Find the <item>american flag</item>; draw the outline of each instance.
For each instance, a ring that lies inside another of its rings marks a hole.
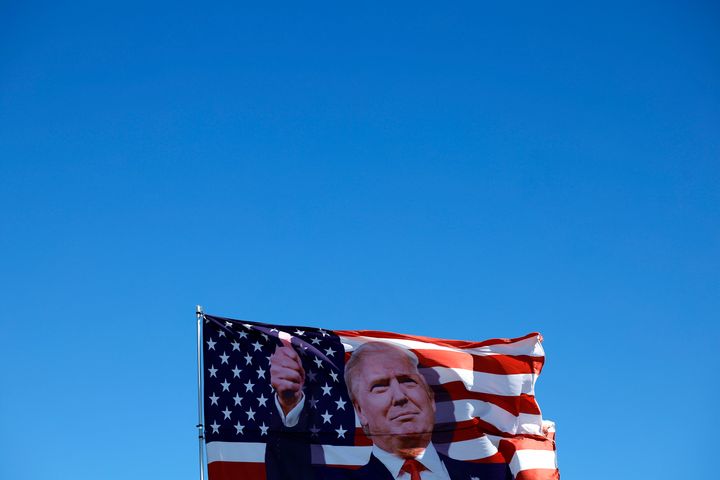
[[[283,340],[289,341],[299,354],[306,374],[304,390],[309,416],[308,425],[313,463],[351,468],[367,464],[372,444],[360,428],[343,380],[344,364],[361,344],[370,341],[386,342],[409,350],[418,358],[420,371],[434,391],[437,410],[432,442],[440,452],[456,460],[509,464],[512,474],[519,480],[558,479],[553,424],[543,419],[534,394],[535,383],[545,361],[540,335],[536,333],[513,339],[496,339],[479,342],[447,340],[377,331],[334,331],[308,327],[275,325],[204,315],[203,341],[204,397],[204,424],[209,480],[265,479],[265,451],[278,415],[273,388],[270,384],[270,357]]]

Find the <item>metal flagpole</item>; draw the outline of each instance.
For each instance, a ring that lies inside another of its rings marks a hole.
[[[198,392],[198,422],[196,426],[198,430],[199,452],[200,480],[204,480],[205,475],[204,456],[204,432],[202,379],[202,321],[204,317],[202,306],[198,305],[196,307],[197,333],[197,370]]]

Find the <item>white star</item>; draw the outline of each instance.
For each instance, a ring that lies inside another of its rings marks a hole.
[[[338,436],[338,438],[345,438],[345,436],[344,436],[347,431],[348,430],[343,429],[341,424],[340,428],[335,430],[337,432]]]
[[[336,382],[338,381],[338,374],[335,372],[330,372],[330,375],[335,383]]]
[[[321,387],[321,388],[323,391],[323,395],[330,395],[332,386],[331,388],[326,382],[325,386]]]
[[[244,426],[238,420],[238,422],[235,427],[237,431],[236,433],[239,434],[243,434]]]
[[[240,349],[240,345],[237,341],[233,341],[231,344],[233,348],[233,351],[239,351]]]
[[[237,366],[237,364],[234,369],[232,371],[234,375],[234,377],[240,377],[241,369],[240,370]]]
[[[271,328],[270,331],[271,332],[279,333],[279,330],[276,328]]]
[[[263,435],[267,435],[267,431],[269,427],[270,426],[266,426],[264,422],[263,422],[261,426],[259,427],[261,430],[261,436]]]
[[[254,416],[256,412],[252,410],[252,408],[249,409],[249,410],[245,412],[247,414],[248,418],[248,420],[254,420]]]
[[[213,364],[211,367],[211,368],[208,369],[210,374],[210,377],[216,377],[216,373],[218,369],[215,368]]]
[[[316,337],[314,337],[309,341],[315,345],[319,345],[320,343],[320,339]]]
[[[215,420],[212,425],[209,425],[212,427],[213,431],[212,433],[219,433],[219,429],[220,425],[216,424]]]
[[[241,398],[237,392],[235,396],[236,397],[233,397],[235,404],[235,406],[237,406],[241,405],[242,400],[242,396]]]
[[[345,404],[348,403],[341,398],[343,397],[340,397],[339,400],[335,401],[336,405],[337,403],[337,407],[338,411],[340,409],[345,410]]]
[[[253,390],[254,385],[249,379],[248,382],[245,384],[244,385],[246,388],[246,392],[249,392]]]
[[[305,334],[305,333],[306,332],[299,329],[297,329],[294,333],[296,334],[294,335],[301,336]]]
[[[246,365],[251,365],[252,361],[252,356],[248,353],[247,353],[244,358],[246,361]]]
[[[258,378],[265,378],[265,370],[261,368],[260,368],[257,370],[256,371],[258,375]]]
[[[266,406],[267,398],[266,399],[262,393],[261,396],[257,398],[258,402],[259,402],[259,406]]]
[[[249,330],[252,330],[252,325],[248,324],[242,324],[242,326]]]
[[[335,354],[335,351],[331,348],[329,348],[325,350],[325,352],[327,356],[331,356]]]
[[[318,432],[321,430],[314,425],[310,428],[310,430],[312,435],[310,436],[316,437],[318,436]]]
[[[242,338],[247,338],[247,333],[244,331],[239,331],[238,334],[239,337]]]
[[[326,331],[321,328],[320,330],[319,328],[319,333],[321,333],[323,337],[328,336],[329,336]]]
[[[308,381],[313,382],[317,381],[316,380],[317,374],[313,371],[308,371],[307,375],[308,379]]]
[[[219,398],[220,397],[216,396],[214,392],[213,392],[212,396],[209,397],[212,405],[218,405],[217,401]]]
[[[261,351],[261,349],[262,345],[257,341],[251,345],[254,347],[254,351]]]
[[[322,361],[321,359],[316,357],[313,361],[314,362],[315,362],[318,367],[319,368],[323,368],[322,365]]]
[[[330,420],[332,416],[332,414],[328,414],[330,413],[326,410],[325,414],[324,414],[320,416],[324,419],[323,423],[330,423]]]
[[[220,357],[221,361],[221,364],[227,364],[228,362],[229,357],[224,351],[223,353]]]
[[[214,349],[216,342],[211,339],[213,338],[210,338],[207,342],[208,346],[208,350],[214,350]]]
[[[269,340],[269,337],[264,333],[262,334],[261,335],[266,342]]]
[[[232,323],[228,321],[226,321],[225,324],[228,327],[232,327]]]
[[[312,408],[317,409],[317,404],[319,401],[320,400],[313,398],[315,397],[311,397],[309,400],[311,407]]]
[[[226,407],[227,408],[223,411],[222,412],[224,415],[224,419],[230,419],[231,414],[232,412]]]
[[[221,383],[222,387],[223,387],[223,391],[229,391],[230,382],[229,384],[225,378],[225,381]]]
[[[225,337],[225,334],[224,330],[219,330],[218,333],[220,337]]]

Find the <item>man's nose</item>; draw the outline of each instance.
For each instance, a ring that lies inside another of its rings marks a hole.
[[[400,383],[393,379],[390,384],[390,389],[392,396],[392,400],[394,405],[402,405],[408,402],[408,398],[405,392]]]

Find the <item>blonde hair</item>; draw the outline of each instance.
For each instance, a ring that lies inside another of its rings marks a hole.
[[[354,350],[345,366],[344,378],[351,401],[355,404],[355,396],[353,380],[356,372],[361,366],[368,356],[383,352],[395,352],[403,354],[410,362],[413,367],[417,370],[418,366],[418,359],[413,353],[406,349],[388,343],[375,341],[364,343]],[[417,372],[430,396],[434,396],[425,379],[425,378]]]

